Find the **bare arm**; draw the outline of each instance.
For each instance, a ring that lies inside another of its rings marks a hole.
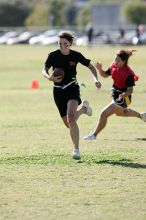
[[[52,81],[58,83],[62,81],[62,77],[61,79],[60,76],[56,77],[54,77],[52,73],[50,76],[49,71],[49,69],[45,67],[42,71],[42,75],[50,81]]]
[[[49,80],[50,80],[50,77],[48,69],[45,67],[42,71],[42,75]]]
[[[133,87],[128,87],[127,89],[128,90],[119,95],[119,96],[118,100],[122,100],[121,99],[126,97],[127,96],[131,95],[133,92]]]
[[[93,76],[93,79],[97,88],[101,88],[101,84],[98,79],[97,72],[94,66],[90,63],[88,67],[90,70]]]
[[[97,69],[102,77],[106,78],[110,75],[106,74],[106,73],[102,68],[102,64],[97,62],[95,66],[96,66]]]

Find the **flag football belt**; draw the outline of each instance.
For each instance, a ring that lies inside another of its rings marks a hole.
[[[76,78],[75,80],[72,81],[66,85],[59,86],[55,85],[53,86],[56,88],[65,89],[69,86],[72,85],[72,84],[77,82]]]
[[[122,93],[123,91],[117,89],[116,90],[113,86],[112,91],[115,91],[119,93]]]
[[[126,96],[126,97],[122,99],[122,100],[118,102],[115,100],[116,103],[120,105],[121,105],[125,102],[127,107],[130,105],[131,101],[129,97],[130,96]],[[122,91],[114,88],[112,88],[112,91],[114,91],[120,94],[124,91]]]

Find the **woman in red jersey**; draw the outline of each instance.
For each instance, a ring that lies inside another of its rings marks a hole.
[[[105,78],[111,76],[113,80],[112,93],[113,100],[103,109],[100,115],[100,118],[94,131],[83,138],[86,140],[95,140],[97,135],[104,129],[107,123],[107,120],[111,115],[116,114],[117,116],[132,117],[136,117],[146,122],[146,113],[143,112],[141,113],[127,107],[131,104],[131,96],[133,92],[133,86],[135,85],[135,81],[138,80],[138,77],[128,65],[128,61],[129,57],[133,54],[134,50],[120,50],[116,55],[114,60],[110,67],[109,67],[107,71],[102,70],[102,64],[98,63],[97,61],[96,66],[96,67],[99,72],[101,76]]]

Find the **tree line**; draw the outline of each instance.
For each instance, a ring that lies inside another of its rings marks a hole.
[[[8,0],[0,0],[0,26],[3,27],[29,26],[49,26],[47,27],[55,26],[59,26],[57,27],[72,25],[79,26],[83,26],[87,25],[87,23],[91,22],[91,14],[92,4],[96,2],[100,2],[100,0],[88,0],[88,2],[85,6],[81,7],[77,7],[74,0],[30,0],[32,1],[26,0],[11,0],[11,2]],[[128,20],[129,24],[146,24],[146,1],[142,0],[138,0],[134,1],[123,1],[122,10]],[[108,0],[101,1],[104,2],[110,1]]]

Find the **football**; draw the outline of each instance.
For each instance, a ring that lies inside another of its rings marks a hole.
[[[53,76],[56,77],[60,76],[62,79],[64,76],[64,70],[61,68],[55,68],[53,72]]]

